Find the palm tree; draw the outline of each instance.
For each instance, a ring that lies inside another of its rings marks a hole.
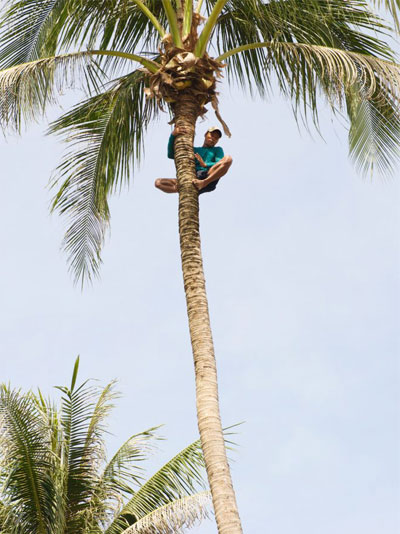
[[[199,0],[195,6],[191,0],[9,0],[0,25],[0,115],[3,126],[20,130],[22,124],[43,114],[48,104],[54,102],[63,87],[82,83],[89,97],[53,123],[50,132],[62,135],[73,147],[58,167],[54,184],[57,189],[52,206],[69,220],[64,242],[70,267],[76,278],[83,282],[99,272],[100,253],[109,219],[108,197],[132,177],[132,163],[140,158],[147,126],[164,109],[169,110],[174,124],[186,132],[175,139],[175,160],[179,189],[179,227],[183,274],[196,378],[198,424],[219,534],[238,534],[242,532],[226,456],[219,412],[216,368],[200,246],[198,193],[191,183],[194,177],[193,139],[197,119],[206,113],[208,103],[213,107],[225,130],[230,134],[218,111],[217,84],[224,73],[228,81],[237,81],[242,87],[266,97],[274,86],[291,100],[296,117],[318,125],[319,96],[329,104],[334,112],[344,112],[348,115],[350,155],[362,172],[389,172],[397,158],[400,135],[399,95],[400,71],[390,47],[382,40],[392,29],[361,0]],[[388,6],[397,29],[399,0],[376,0],[374,4]]]
[[[204,485],[202,478],[204,463],[199,440],[185,448],[146,481],[143,477],[144,470],[140,465],[154,448],[153,443],[158,439],[155,427],[131,436],[107,462],[104,441],[104,421],[110,411],[115,394],[112,382],[102,389],[86,383],[76,386],[79,359],[74,369],[71,386],[58,388],[62,393],[61,409],[57,410],[54,404],[44,399],[41,393],[22,393],[4,385],[0,387],[0,533],[7,534],[35,533],[40,534],[149,534],[169,534],[181,532],[208,517],[209,491],[195,492]]]

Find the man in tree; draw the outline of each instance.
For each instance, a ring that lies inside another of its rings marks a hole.
[[[199,193],[210,192],[215,189],[220,178],[226,174],[232,164],[232,160],[231,156],[225,156],[222,147],[215,147],[223,133],[216,127],[211,127],[206,131],[203,146],[201,147],[194,147],[194,153],[197,179],[193,179],[193,185],[198,189]],[[167,193],[178,193],[177,179],[160,178],[155,181],[155,187]],[[180,134],[186,133],[185,129],[181,127],[176,127],[173,131],[169,139],[168,146],[168,158],[174,159],[174,145],[175,137]]]

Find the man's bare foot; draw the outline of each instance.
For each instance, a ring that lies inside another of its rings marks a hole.
[[[195,179],[193,180],[192,181],[193,184],[199,192],[200,191],[208,184],[203,183],[206,181],[204,180]]]

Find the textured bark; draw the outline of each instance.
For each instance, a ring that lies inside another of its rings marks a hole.
[[[209,317],[201,250],[199,227],[199,207],[198,194],[191,181],[196,177],[193,150],[193,141],[196,121],[201,107],[190,94],[183,94],[174,107],[176,126],[185,127],[188,133],[175,137],[175,162],[179,187],[179,225],[182,265],[191,340],[194,360],[196,383],[196,396],[198,424],[201,441],[219,534],[241,534],[242,530],[226,454],[219,409],[216,363]]]

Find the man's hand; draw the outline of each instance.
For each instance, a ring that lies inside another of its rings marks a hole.
[[[207,166],[201,156],[197,153],[194,154],[194,155],[198,162],[199,162],[200,166],[204,167],[208,167]]]
[[[172,135],[175,137],[180,134],[183,134],[188,133],[187,129],[184,127],[175,127],[173,131],[172,130]]]

